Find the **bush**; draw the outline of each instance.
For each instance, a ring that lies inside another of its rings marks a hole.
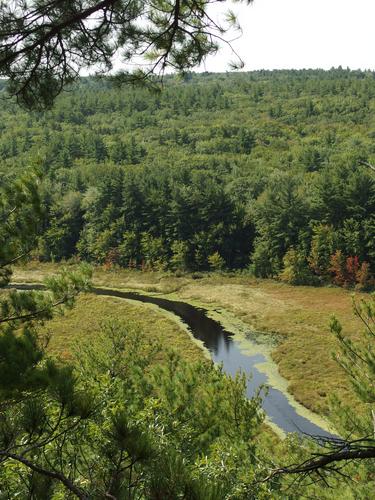
[[[370,270],[370,266],[368,262],[360,263],[358,256],[353,256],[345,257],[339,249],[335,254],[331,256],[331,265],[330,270],[333,274],[333,281],[336,285],[344,287],[355,287],[359,290],[369,290],[374,284],[374,280],[371,275]]]
[[[357,280],[357,276],[360,268],[359,260],[357,256],[351,257],[353,256],[351,256],[346,259],[346,276],[348,284],[353,285],[355,284]]]
[[[178,271],[186,271],[188,268],[188,255],[189,249],[187,243],[183,241],[174,241],[171,246],[172,256],[169,261],[169,267],[174,270]]]
[[[223,269],[225,266],[225,261],[217,251],[216,252],[209,256],[208,258],[208,262],[211,270],[215,271],[219,271]]]
[[[345,258],[342,253],[341,250],[337,250],[331,257],[330,262],[330,266],[329,270],[333,275],[333,283],[339,286],[345,286],[346,280]]]
[[[185,276],[185,272],[181,270],[177,270],[174,272],[174,276],[178,278],[184,277]]]
[[[204,274],[199,272],[194,272],[193,274],[192,272],[191,278],[194,280],[202,279],[204,276]]]
[[[330,265],[331,257],[334,251],[335,243],[335,234],[332,226],[328,225],[319,225],[313,228],[313,234],[310,254],[308,259],[310,268],[312,269],[314,273],[328,280],[330,276]]]
[[[134,268],[137,267],[137,262],[139,257],[140,249],[140,245],[139,236],[133,231],[128,231],[122,234],[122,240],[118,248],[120,256],[120,264],[124,267]]]
[[[105,260],[103,265],[105,269],[105,270],[109,270],[113,268],[115,266],[119,264],[120,260],[120,253],[118,249],[119,248],[112,248],[110,249],[109,249],[105,257]]]
[[[356,281],[357,283],[356,288],[357,290],[366,291],[370,290],[374,285],[374,280],[371,276],[370,270],[370,266],[368,262],[363,262],[360,268],[357,272],[356,277]]]
[[[318,279],[312,274],[308,266],[306,259],[304,255],[293,248],[290,248],[285,255],[283,259],[284,268],[282,272],[279,274],[279,278],[283,281],[295,285],[314,285],[318,283]]]
[[[146,270],[156,269],[160,270],[165,268],[167,258],[166,251],[166,246],[162,238],[153,237],[147,233],[143,233],[141,240],[141,250],[144,261],[142,264],[142,268]]]

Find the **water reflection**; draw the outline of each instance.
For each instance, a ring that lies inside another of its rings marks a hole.
[[[247,396],[252,397],[260,385],[269,383],[266,375],[258,370],[255,365],[267,361],[262,354],[250,355],[242,352],[238,343],[231,334],[224,329],[218,322],[208,317],[205,310],[198,308],[186,303],[155,297],[141,295],[137,293],[98,289],[93,291],[100,295],[107,295],[136,300],[141,302],[154,304],[179,316],[189,327],[195,338],[201,340],[206,348],[210,351],[214,363],[222,363],[225,372],[234,376],[239,369],[251,376],[247,384]],[[263,408],[270,419],[285,432],[296,432],[300,434],[306,434],[319,436],[332,437],[328,432],[311,422],[306,418],[298,414],[285,395],[279,390],[269,386],[268,394],[263,398]]]
[[[211,354],[212,360],[216,363],[222,363],[224,371],[233,377],[239,369],[252,377],[247,382],[247,397],[252,397],[261,384],[270,384],[266,375],[258,370],[255,365],[267,361],[262,354],[250,355],[242,352],[239,345],[235,340],[232,334],[228,332],[216,321],[206,316],[206,311],[183,302],[167,300],[162,298],[142,295],[134,292],[126,292],[97,288],[92,290],[96,295],[110,296],[139,301],[145,303],[151,303],[177,315],[187,324],[195,338],[201,341]],[[263,397],[263,407],[270,420],[284,431],[326,437],[333,437],[333,435],[311,422],[306,418],[298,414],[285,395],[279,390],[269,386],[268,394]],[[43,289],[44,285],[13,285],[20,289]]]

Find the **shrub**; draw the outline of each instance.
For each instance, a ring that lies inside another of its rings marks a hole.
[[[138,235],[133,231],[128,231],[122,234],[122,240],[118,248],[120,255],[120,264],[124,267],[134,268],[137,267],[137,261],[139,257],[140,249],[139,235]]]
[[[204,276],[204,274],[199,272],[194,272],[193,274],[192,272],[191,278],[195,280],[202,279]]]
[[[283,259],[284,268],[280,274],[279,273],[279,278],[283,281],[295,285],[309,285],[316,284],[317,280],[311,272],[307,264],[306,259],[304,255],[293,248],[290,248],[285,255]]]
[[[345,286],[346,282],[346,263],[345,258],[341,251],[342,250],[337,250],[331,257],[330,262],[330,266],[329,270],[333,275],[333,280],[332,278],[333,283],[339,286]]]
[[[188,269],[188,254],[189,250],[187,242],[182,241],[174,241],[171,246],[172,256],[169,261],[169,267],[174,270],[185,271]]]
[[[216,252],[209,256],[208,258],[208,262],[211,270],[215,271],[219,271],[223,269],[225,266],[225,261],[223,257],[216,251]]]
[[[143,233],[141,240],[141,251],[145,262],[142,265],[143,268],[150,269],[164,269],[167,257],[166,254],[166,247],[164,242],[161,238],[153,237],[147,233]]]
[[[115,266],[119,264],[120,260],[120,253],[118,249],[119,248],[113,248],[109,249],[105,257],[105,260],[103,266],[105,270],[109,270],[113,268]]]
[[[273,257],[272,251],[269,246],[269,242],[260,238],[255,241],[255,248],[254,252],[251,257],[252,261],[250,267],[250,271],[257,277],[265,278],[274,276],[278,274],[280,270],[280,264],[277,258]]]
[[[330,270],[333,274],[333,281],[336,285],[346,287],[355,287],[359,290],[365,290],[369,289],[374,285],[374,281],[371,275],[369,262],[360,263],[358,256],[350,256],[345,258],[341,251],[337,250],[335,254],[331,256],[331,265]]]
[[[346,260],[346,281],[348,285],[353,285],[355,284],[357,280],[357,276],[360,266],[358,256],[348,256]]]
[[[374,285],[374,280],[371,275],[370,270],[370,266],[368,262],[363,262],[356,274],[356,281],[357,283],[356,288],[357,290],[366,291],[371,289]]]

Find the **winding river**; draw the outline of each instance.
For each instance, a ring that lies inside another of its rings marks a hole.
[[[218,322],[208,316],[207,311],[184,302],[176,301],[154,296],[144,295],[138,293],[104,288],[93,288],[92,292],[98,295],[116,297],[155,305],[167,311],[176,315],[187,325],[195,339],[199,340],[209,352],[213,361],[222,364],[224,371],[228,374],[234,376],[239,369],[252,377],[247,381],[247,397],[252,397],[259,386],[265,383],[268,387],[268,392],[263,397],[263,407],[269,421],[285,433],[294,432],[303,435],[312,435],[318,437],[333,437],[333,435],[322,427],[311,421],[308,417],[309,411],[296,411],[302,408],[291,396],[272,386],[272,382],[265,372],[259,370],[257,366],[267,361],[263,354],[255,351],[250,353],[243,349],[240,342],[234,334],[227,330]],[[21,289],[44,289],[42,285],[17,285],[12,286]]]

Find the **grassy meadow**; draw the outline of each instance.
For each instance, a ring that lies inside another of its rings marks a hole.
[[[113,297],[100,297],[90,294],[86,294],[79,297],[73,309],[47,323],[42,332],[49,336],[49,350],[64,358],[70,358],[73,351],[79,343],[94,341],[106,321],[115,320],[124,321],[126,325],[139,329],[145,337],[158,343],[162,346],[161,354],[167,348],[174,348],[185,360],[194,361],[202,358],[202,350],[190,337],[186,331],[175,319],[162,314],[151,305],[145,304],[132,303]]]
[[[330,319],[334,313],[343,325],[345,333],[353,338],[359,336],[363,328],[352,312],[352,292],[340,288],[324,287],[291,286],[272,280],[257,280],[248,276],[219,274],[185,275],[179,277],[160,272],[144,272],[121,270],[107,270],[96,268],[94,274],[94,285],[128,289],[164,295],[172,299],[178,299],[210,308],[219,308],[221,314],[232,313],[253,330],[271,335],[277,340],[272,356],[278,366],[280,374],[289,381],[289,390],[300,403],[319,414],[328,414],[328,396],[334,392],[353,407],[358,404],[343,371],[333,359],[333,354],[337,349],[337,344],[329,328]],[[54,332],[49,347],[67,357],[75,341],[95,335],[99,331],[101,322],[107,318],[121,318],[138,323],[145,335],[160,341],[163,345],[173,347],[188,359],[197,359],[203,355],[198,345],[193,342],[181,325],[173,319],[149,305],[133,304],[118,299],[85,295],[79,299],[76,308],[48,324],[48,329]],[[14,271],[14,282],[37,282],[58,269],[58,265],[32,263]],[[355,294],[359,300],[366,294]]]

